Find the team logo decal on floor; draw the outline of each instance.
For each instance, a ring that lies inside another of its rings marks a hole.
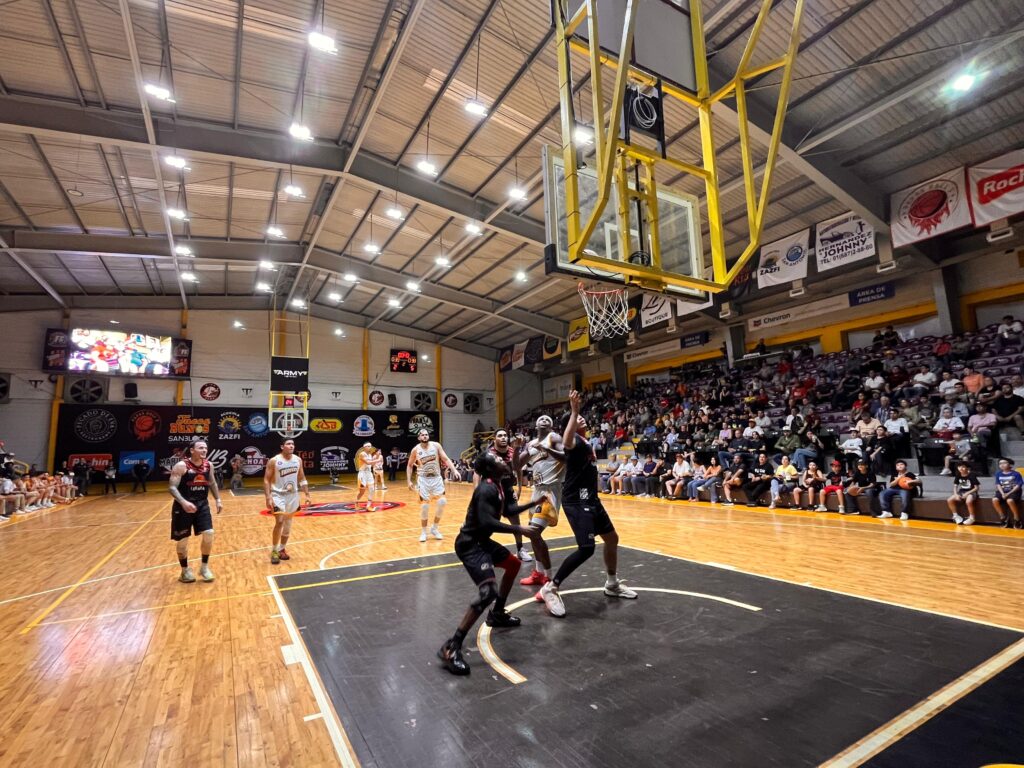
[[[314,504],[307,507],[301,507],[295,516],[313,516],[354,514],[367,512],[365,501],[353,502],[331,502]],[[374,511],[386,511],[405,506],[405,503],[386,501],[373,501]],[[267,516],[273,514],[267,509],[263,509],[260,514]]]

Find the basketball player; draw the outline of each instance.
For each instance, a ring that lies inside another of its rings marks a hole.
[[[376,471],[381,458],[370,442],[365,442],[359,451],[356,457],[358,488],[356,503],[363,497],[364,493],[367,493],[366,512],[374,512],[373,498],[376,487]]]
[[[517,515],[531,505],[508,506],[504,494],[502,481],[510,471],[509,466],[495,454],[486,451],[479,454],[474,463],[474,471],[480,479],[474,490],[467,512],[466,519],[455,541],[455,551],[478,588],[478,597],[471,603],[453,636],[437,652],[445,668],[454,675],[468,675],[471,669],[461,654],[463,640],[487,607],[493,605],[486,618],[486,623],[493,627],[517,627],[522,621],[505,610],[506,601],[520,567],[520,561],[505,547],[492,540],[493,533],[509,533],[530,538],[536,546],[539,540],[540,530],[501,523],[501,515]],[[496,587],[495,565],[504,571],[500,587]]]
[[[268,461],[264,475],[265,500],[268,508],[272,511],[275,521],[272,537],[271,564],[278,564],[282,560],[291,560],[285,548],[290,535],[294,514],[299,510],[299,487],[303,489],[307,506],[312,503],[308,483],[305,477],[301,458],[295,456],[295,444],[293,438],[287,438],[281,444],[281,452]]]
[[[417,434],[418,443],[410,452],[407,464],[407,480],[409,489],[418,492],[421,499],[421,533],[419,541],[424,543],[427,539],[427,528],[429,517],[430,501],[436,500],[435,512],[430,532],[436,540],[444,538],[438,528],[446,502],[444,481],[441,472],[441,462],[450,472],[457,472],[456,467],[439,443],[430,440],[430,432],[426,429],[421,429]],[[417,483],[413,485],[413,471],[415,467],[417,474]]]
[[[521,470],[518,464],[518,448],[521,442],[517,439],[510,445],[508,431],[502,428],[495,431],[493,442],[487,447],[486,451],[499,458],[509,467],[510,471],[502,475],[501,482],[501,487],[505,509],[504,515],[509,521],[511,525],[518,527],[520,523],[519,513],[509,513],[510,509],[517,504],[518,498],[515,488],[514,474],[521,484]],[[521,562],[530,562],[534,559],[523,546],[521,534],[515,532],[514,536],[516,547],[516,551]],[[474,485],[478,484],[480,479],[478,475],[474,472]]]
[[[530,521],[531,526],[541,531],[557,525],[562,493],[562,483],[565,476],[565,455],[560,437],[552,431],[553,421],[549,415],[541,415],[536,421],[537,437],[529,442],[520,456],[520,462],[531,467],[533,482],[531,500],[535,505]],[[524,585],[543,585],[549,581],[552,573],[551,563],[546,546],[535,550],[536,556],[533,573],[519,582]],[[546,496],[551,500],[547,507],[542,504]],[[549,605],[549,610],[558,610],[558,605]]]
[[[598,475],[593,449],[583,437],[586,429],[586,420],[579,415],[580,395],[575,390],[570,393],[569,400],[571,411],[566,423],[562,441],[566,458],[566,472],[564,485],[565,511],[576,540],[577,548],[561,564],[553,579],[544,585],[539,592],[554,617],[565,616],[565,610],[558,592],[559,586],[595,552],[595,537],[599,536],[604,542],[604,557],[607,575],[603,594],[612,597],[635,599],[639,596],[617,578],[617,555],[618,535],[598,496]],[[552,609],[553,604],[560,610]]]
[[[189,458],[178,462],[173,466],[169,480],[169,491],[174,500],[172,507],[171,538],[177,542],[176,547],[181,570],[179,580],[184,583],[196,582],[196,578],[188,563],[188,538],[194,534],[201,537],[201,564],[200,575],[206,583],[215,579],[208,563],[214,540],[214,532],[208,497],[212,490],[219,515],[223,508],[212,465],[207,459],[208,445],[205,440],[196,439],[189,445]]]

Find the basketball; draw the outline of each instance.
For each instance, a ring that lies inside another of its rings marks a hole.
[[[863,489],[859,486],[850,486],[846,491],[847,494],[851,496],[858,496],[862,493]]]
[[[902,489],[906,490],[910,490],[913,486],[913,480],[906,476],[901,476],[898,481],[898,486]]]

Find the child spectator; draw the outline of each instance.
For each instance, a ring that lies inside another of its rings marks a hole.
[[[842,464],[838,459],[834,459],[831,463],[829,472],[825,473],[825,483],[820,495],[817,511],[822,512],[827,512],[826,499],[831,492],[836,494],[838,503],[837,510],[842,514],[845,509],[844,484],[845,480],[842,470]]]
[[[800,474],[799,483],[793,491],[793,497],[796,508],[809,511],[815,508],[815,501],[818,493],[824,485],[824,477],[818,468],[816,462],[812,461],[808,463],[807,469]],[[803,506],[801,502],[802,491],[806,491],[808,495],[808,502],[807,506]]]
[[[1002,457],[998,462],[999,470],[994,474],[995,490],[992,501],[994,509],[1000,517],[1000,524],[1005,528],[1024,529],[1024,524],[1021,517],[1020,504],[1024,479],[1014,468],[1010,460]]]
[[[953,494],[946,500],[951,513],[953,521],[959,525],[974,525],[979,496],[980,484],[976,475],[972,472],[968,463],[959,464],[953,480]],[[965,518],[958,513],[961,502],[965,506],[967,514]]]
[[[875,497],[878,493],[878,485],[875,474],[870,468],[869,462],[861,458],[857,463],[846,489],[844,514],[859,514],[856,498],[862,494],[868,499],[869,507],[873,511]]]
[[[901,520],[909,520],[909,514],[912,492],[921,482],[914,473],[908,471],[906,461],[898,460],[895,466],[895,472],[891,477],[886,488],[881,492],[879,497],[881,512],[877,517],[885,519],[893,518],[892,503],[894,498],[899,497],[901,504]]]

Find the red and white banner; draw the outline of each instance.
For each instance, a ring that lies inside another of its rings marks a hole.
[[[891,195],[891,214],[892,246],[898,247],[921,241],[971,224],[972,220],[965,185],[965,169],[962,167]]]
[[[975,226],[983,226],[1024,211],[1024,150],[1016,150],[989,161],[981,165],[968,168],[968,177],[973,218]]]

